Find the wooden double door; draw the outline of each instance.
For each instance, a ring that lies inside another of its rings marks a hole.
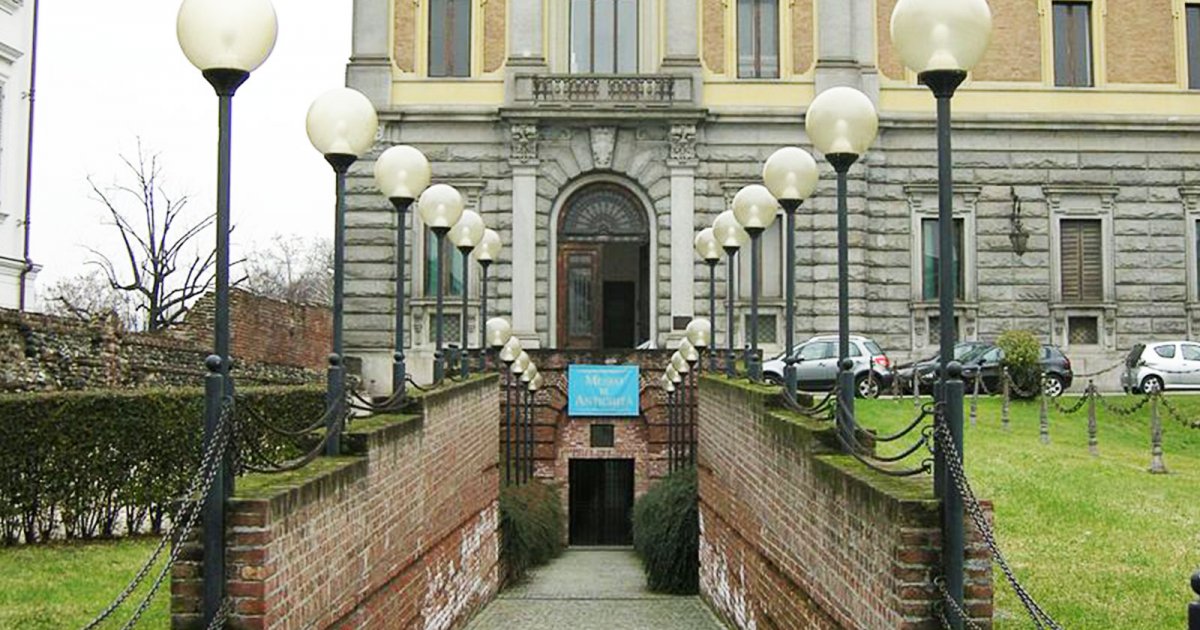
[[[572,243],[562,244],[559,252],[558,287],[558,338],[560,347],[572,349],[617,348],[634,348],[648,338],[648,249],[646,245],[634,243]]]

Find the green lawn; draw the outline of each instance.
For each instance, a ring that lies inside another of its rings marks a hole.
[[[1050,445],[1039,442],[1039,406],[1032,402],[1013,402],[1010,429],[1001,428],[999,399],[980,398],[978,425],[965,427],[965,458],[968,475],[978,495],[995,501],[997,539],[1019,578],[1047,612],[1067,628],[1161,629],[1186,627],[1187,604],[1194,599],[1187,581],[1200,562],[1200,430],[1184,427],[1163,414],[1165,460],[1169,475],[1151,475],[1147,471],[1150,460],[1149,406],[1129,419],[1098,411],[1099,457],[1092,457],[1087,448],[1087,407],[1069,417],[1050,412]],[[860,424],[883,431],[900,429],[913,415],[912,401],[858,401]],[[1033,627],[1014,594],[996,571],[996,617],[998,629]],[[1175,407],[1191,419],[1200,418],[1200,396],[1170,395]],[[1105,399],[1128,406],[1135,399],[1113,396]],[[1078,398],[1068,395],[1061,400],[1067,408]]]
[[[146,538],[113,542],[65,543],[41,546],[0,547],[0,628],[30,630],[77,629],[88,623],[116,597],[151,553],[157,541]],[[170,579],[164,583],[138,627],[153,628],[169,628],[168,600]],[[132,614],[137,603],[157,574],[157,570],[147,577],[147,583],[102,628],[119,628]]]

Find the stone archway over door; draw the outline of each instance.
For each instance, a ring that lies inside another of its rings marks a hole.
[[[584,186],[571,195],[559,216],[557,242],[557,339],[561,348],[632,348],[650,338],[650,231],[646,212],[639,200],[625,187],[609,182],[598,182]]]

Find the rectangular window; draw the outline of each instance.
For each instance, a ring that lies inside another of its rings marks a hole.
[[[1200,4],[1188,4],[1185,8],[1187,35],[1187,53],[1188,73],[1189,81],[1187,86],[1191,89],[1200,89]]]
[[[426,227],[425,250],[425,259],[424,292],[426,296],[436,296],[436,279],[441,271],[443,293],[447,296],[461,296],[463,288],[463,268],[464,258],[461,252],[447,243],[446,248],[446,257],[449,262],[447,269],[441,270],[437,255],[438,243],[436,235]]]
[[[737,26],[738,30],[738,76],[742,78],[779,78],[779,69],[778,0],[738,0]]]
[[[777,342],[777,318],[775,314],[764,314],[760,312],[758,318],[758,345],[773,344]],[[752,319],[750,314],[746,313],[743,318],[746,343],[749,343]]]
[[[925,218],[921,220],[922,238],[922,298],[927,301],[938,300],[940,293],[939,287],[940,241],[938,226],[939,222],[937,218]],[[960,218],[953,219],[955,244],[954,265],[956,272],[955,294],[957,299],[961,300],[965,299],[965,267],[962,253],[964,249],[964,221]]]
[[[760,237],[760,252],[761,272],[760,299],[778,299],[783,297],[783,275],[785,271],[783,256],[783,217],[779,217]],[[740,250],[737,256],[738,283],[737,294],[741,300],[749,300],[751,296],[751,257],[752,247],[748,245]]]
[[[638,37],[637,0],[571,0],[571,37],[570,68],[572,73],[588,73],[605,74],[637,72]]]
[[[929,316],[927,321],[928,329],[927,341],[929,346],[936,346],[940,345],[941,334],[940,323],[940,318],[937,315]],[[959,325],[959,320],[957,316],[953,318],[953,325],[956,332],[956,338]]]
[[[1053,24],[1055,71],[1055,86],[1088,87],[1093,86],[1091,20],[1091,2],[1053,2]]]
[[[471,0],[429,0],[429,77],[470,77],[471,27]]]
[[[593,448],[612,448],[615,444],[615,426],[612,424],[592,424],[590,427],[590,446]]]
[[[1063,219],[1060,224],[1060,259],[1062,300],[1066,302],[1087,303],[1102,302],[1104,296],[1103,285],[1102,230],[1101,220],[1095,219]]]
[[[1070,345],[1094,345],[1099,344],[1099,331],[1098,318],[1093,316],[1084,316],[1074,317],[1068,317],[1068,336]]]

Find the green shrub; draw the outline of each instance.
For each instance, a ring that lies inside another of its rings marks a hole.
[[[543,564],[559,555],[563,547],[563,529],[565,520],[562,503],[557,488],[550,484],[535,481],[522,485],[510,485],[502,487],[499,500],[501,545],[500,554],[506,584],[516,583],[524,579],[530,569]]]
[[[699,589],[699,529],[697,479],[695,468],[689,468],[674,473],[659,482],[637,501],[634,507],[633,528],[635,549],[642,559],[650,591],[677,594],[696,594]]]
[[[1035,334],[1027,330],[1008,330],[1001,334],[997,341],[997,345],[1004,353],[1003,364],[1007,369],[1012,379],[1020,390],[1027,392],[1038,392],[1040,373],[1041,344]]]
[[[95,391],[0,395],[0,442],[9,446],[0,450],[0,541],[11,544],[21,538],[30,543],[49,540],[59,532],[72,539],[115,535],[120,521],[131,534],[147,526],[158,534],[172,504],[183,494],[198,467],[203,430],[203,391],[179,388],[117,391]],[[238,389],[238,404],[259,413],[238,415],[243,433],[266,441],[265,448],[274,453],[284,453],[290,448],[279,440],[267,440],[253,417],[264,417],[277,426],[298,428],[319,417],[324,407],[321,387],[263,387]]]

